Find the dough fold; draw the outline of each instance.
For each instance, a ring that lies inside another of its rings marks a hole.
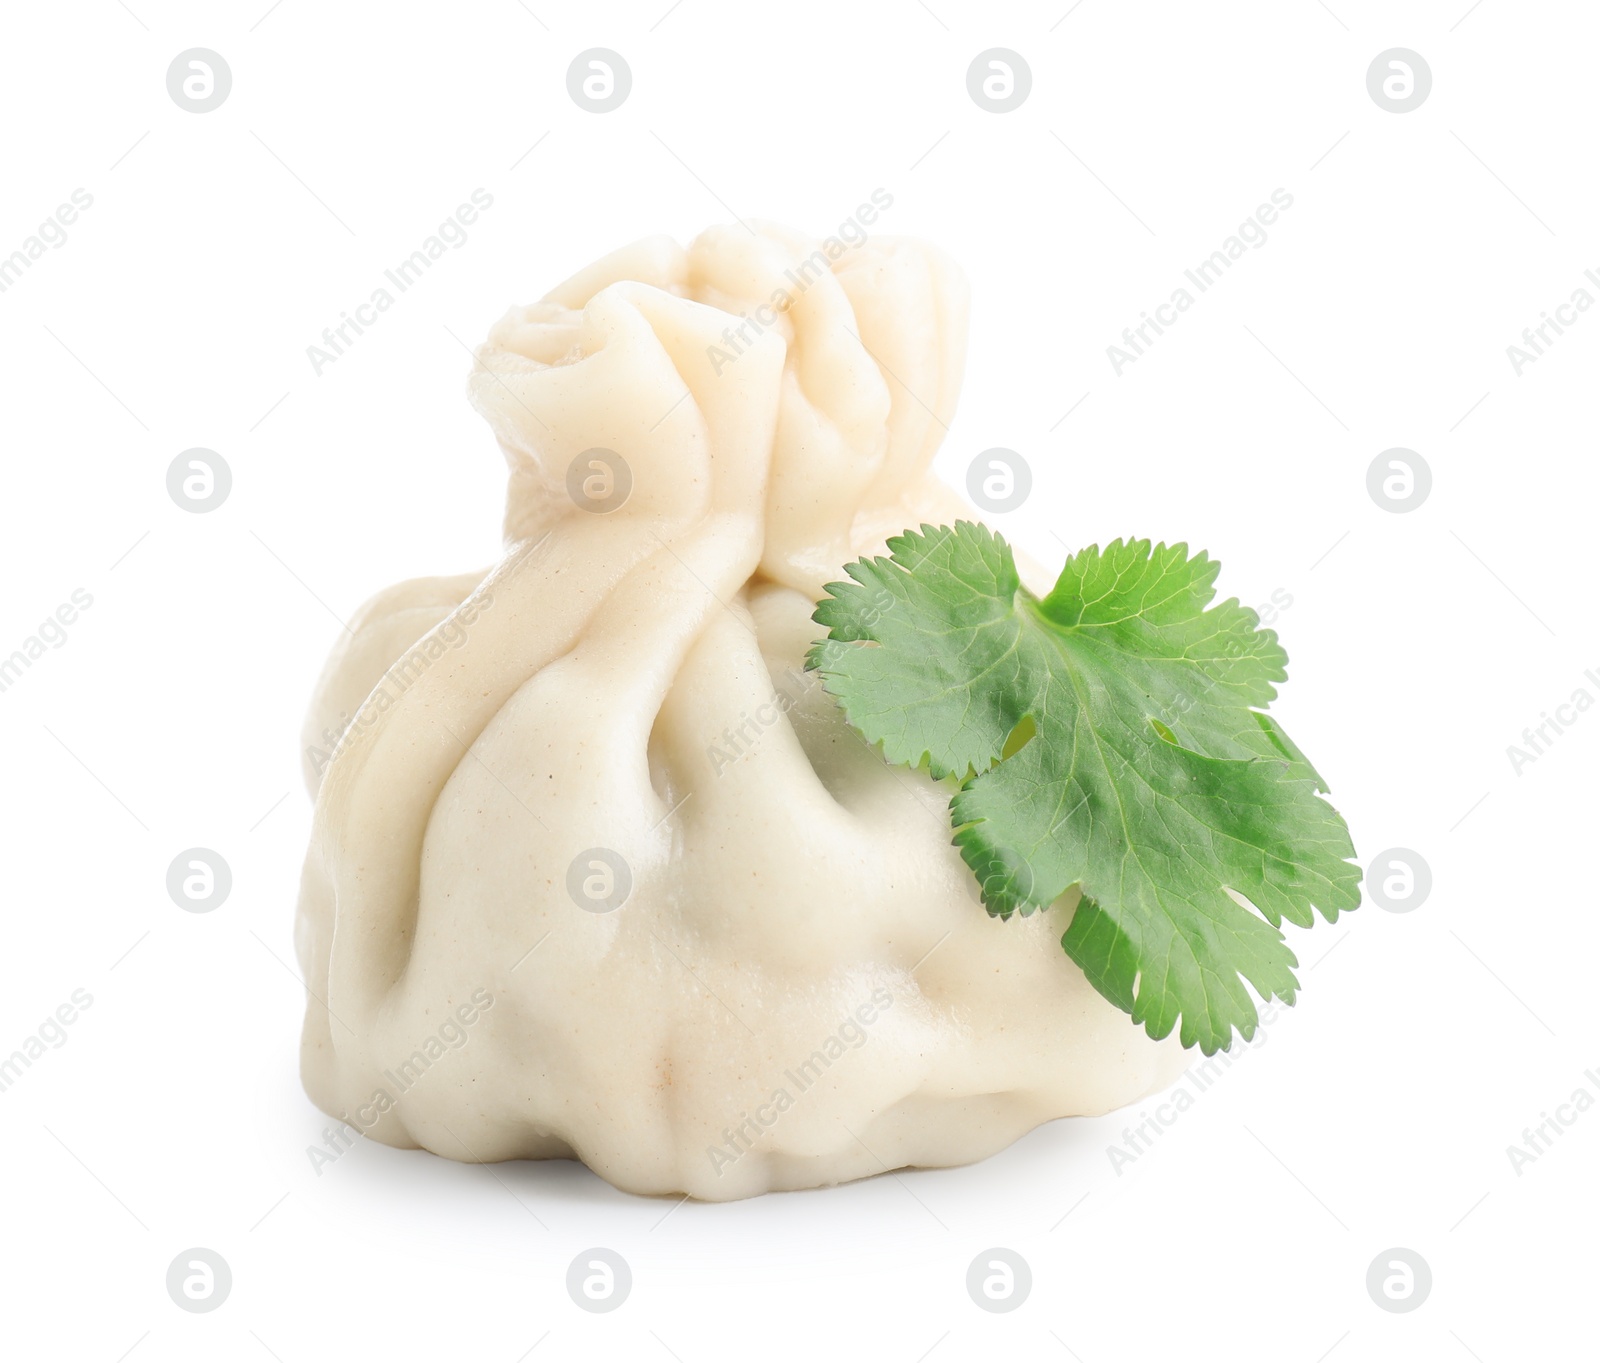
[[[905,528],[978,517],[927,471],[955,408],[964,363],[967,299],[960,272],[926,244],[885,238],[847,249],[762,223],[710,229],[686,249],[659,237],[617,251],[493,326],[468,383],[509,464],[504,559],[487,573],[403,582],[368,603],[328,662],[306,721],[307,780],[317,802],[295,933],[309,994],[301,1063],[306,1091],[322,1109],[378,1140],[468,1161],[576,1157],[623,1190],[724,1200],[984,1157],[1054,1117],[1107,1112],[1171,1081],[1185,1062],[1175,1042],[1154,1043],[1094,990],[1058,946],[1074,897],[1026,920],[991,921],[951,840],[948,786],[888,765],[853,732],[803,664],[815,602],[845,565]]]

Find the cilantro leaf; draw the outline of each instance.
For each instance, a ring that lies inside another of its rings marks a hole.
[[[807,656],[849,722],[889,760],[961,781],[951,804],[955,843],[979,882],[987,911],[1002,918],[1043,909],[1076,885],[1081,893],[1061,945],[1099,991],[1160,1039],[1179,1026],[1182,1043],[1210,1054],[1254,1033],[1258,1018],[1246,982],[1262,997],[1294,1001],[1296,960],[1279,929],[1284,919],[1303,927],[1358,906],[1360,873],[1344,821],[1324,799],[1322,778],[1265,710],[1288,661],[1275,636],[1234,599],[1212,606],[1219,565],[1205,555],[1142,540],[1086,548],[1068,560],[1052,592],[1040,599],[1022,587],[1009,545],[982,526],[962,522],[890,539],[891,557],[853,562],[813,615],[830,633]]]

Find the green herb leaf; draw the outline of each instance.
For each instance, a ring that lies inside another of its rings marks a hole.
[[[965,522],[892,538],[891,555],[848,565],[849,582],[831,583],[813,618],[830,632],[807,656],[851,724],[889,760],[961,780],[951,804],[955,843],[978,880],[987,911],[1002,918],[1047,907],[1075,885],[1082,893],[1061,944],[1097,989],[1160,1039],[1179,1026],[1181,1040],[1209,1054],[1253,1033],[1259,1019],[1245,981],[1262,997],[1294,1002],[1296,960],[1278,929],[1283,920],[1309,928],[1314,908],[1330,921],[1359,903],[1360,873],[1345,823],[1325,800],[1323,780],[1265,709],[1288,661],[1274,634],[1235,599],[1211,606],[1219,565],[1204,555],[1143,540],[1085,549],[1069,559],[1052,591],[1040,600],[1021,586],[1010,547],[997,534]]]

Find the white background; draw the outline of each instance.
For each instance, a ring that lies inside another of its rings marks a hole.
[[[1596,1068],[1595,711],[1517,775],[1506,748],[1600,667],[1594,605],[1594,379],[1600,316],[1587,314],[1519,377],[1505,350],[1600,267],[1600,202],[1593,173],[1598,17],[1584,4],[1267,0],[1252,4],[757,3],[329,5],[89,1],[4,11],[0,254],[16,249],[79,186],[95,203],[0,299],[5,494],[0,505],[0,655],[82,587],[95,604],[0,700],[6,921],[0,964],[0,1053],[10,1052],[79,987],[95,1002],[0,1100],[5,1180],[1,1352],[20,1359],[329,1359],[1039,1359],[1518,1360],[1591,1354],[1598,1110],[1517,1174],[1506,1151]],[[468,354],[497,315],[625,240],[753,215],[829,232],[877,187],[895,196],[881,229],[933,238],[968,269],[974,298],[968,386],[939,467],[958,486],[974,453],[1004,444],[1032,463],[1033,499],[993,524],[1043,559],[1124,533],[1190,542],[1223,560],[1222,590],[1257,605],[1281,588],[1292,679],[1276,711],[1329,780],[1363,859],[1410,847],[1432,866],[1433,892],[1412,914],[1361,913],[1299,939],[1305,994],[1144,1156],[1118,1174],[1106,1153],[1136,1112],[1051,1124],[981,1165],[718,1206],[627,1197],[572,1163],[475,1168],[364,1143],[318,1177],[305,1156],[327,1124],[299,1089],[291,923],[310,810],[298,777],[299,712],[340,620],[392,580],[483,567],[496,557],[503,467],[463,394]],[[319,378],[304,351],[479,186],[495,203],[451,254]],[[1295,199],[1268,237],[1120,377],[1105,350],[1279,187]],[[215,847],[233,867],[232,897],[214,914],[180,913],[164,889],[168,862],[190,846]],[[634,1293],[613,1315],[585,1315],[564,1291],[568,1262],[598,1244],[629,1259]],[[963,1288],[968,1263],[998,1245],[1032,1264],[1033,1296],[1008,1316],[978,1311]],[[211,1315],[179,1312],[163,1285],[169,1261],[194,1245],[227,1258],[233,1295]],[[191,445],[223,453],[235,485],[221,510],[188,515],[166,495],[167,465]],[[597,44],[624,54],[635,86],[616,113],[585,113],[566,94],[567,63]],[[1027,58],[1034,90],[1014,114],[980,111],[965,90],[972,57],[1000,45]],[[1379,1311],[1364,1286],[1369,1262],[1392,1245],[1423,1255],[1435,1285],[1413,1314]],[[173,56],[197,45],[225,55],[234,89],[214,113],[179,110],[164,83]],[[1394,45],[1420,51],[1434,73],[1428,101],[1397,116],[1368,97],[1368,63]],[[1395,445],[1421,453],[1435,482],[1422,508],[1397,516],[1367,495],[1367,465]]]

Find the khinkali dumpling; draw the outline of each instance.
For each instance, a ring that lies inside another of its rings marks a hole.
[[[722,1200],[988,1156],[1047,1119],[1115,1109],[1170,1081],[1186,1062],[1175,1038],[1158,1045],[1093,989],[1058,945],[1073,898],[1026,919],[991,920],[951,839],[948,786],[888,764],[851,729],[802,659],[821,631],[809,618],[828,581],[903,529],[974,516],[927,472],[963,377],[967,300],[960,273],[929,246],[903,239],[821,243],[777,227],[710,229],[688,248],[654,238],[607,256],[533,305],[511,309],[479,351],[469,389],[510,463],[504,559],[488,573],[404,582],[369,603],[327,665],[306,724],[315,815],[296,938],[310,993],[303,1047],[303,1081],[318,1106],[377,1140],[469,1161],[576,1157],[621,1189]]]

